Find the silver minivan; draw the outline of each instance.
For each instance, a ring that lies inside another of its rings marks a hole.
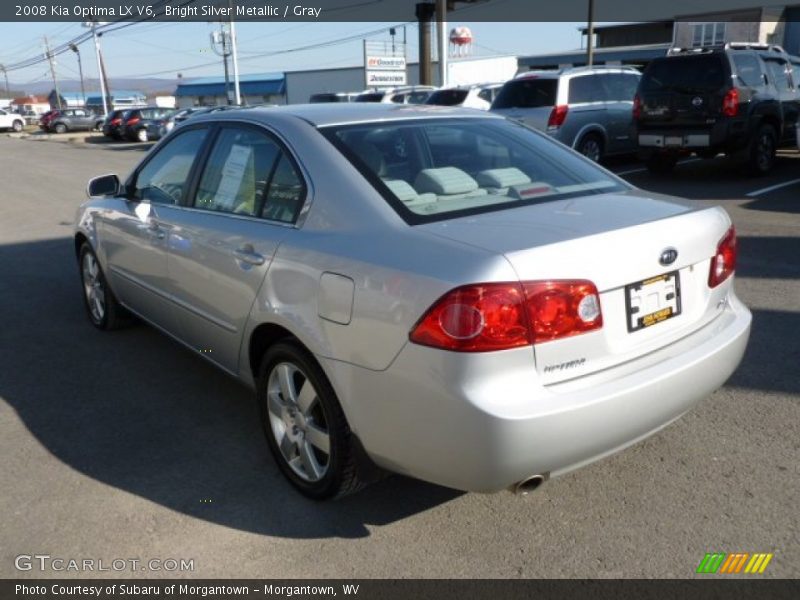
[[[641,74],[633,67],[605,67],[601,66],[525,72],[505,83],[492,104],[491,110],[545,132],[554,138],[596,161],[607,155],[636,152],[636,141],[633,117],[633,100]]]

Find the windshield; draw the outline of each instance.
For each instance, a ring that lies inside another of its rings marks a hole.
[[[371,123],[323,128],[322,132],[364,175],[408,223],[414,224],[503,209],[580,195],[598,194],[629,189],[596,166],[546,137],[514,122],[495,118],[457,119],[453,118]]]
[[[507,82],[501,89],[493,104],[491,109],[524,108],[532,108],[547,107],[555,105],[558,80],[554,79],[539,79],[532,76]]]
[[[644,73],[640,84],[642,92],[652,92],[673,91],[681,93],[707,92],[717,90],[725,84],[725,75],[723,63],[720,55],[701,55],[696,56],[672,57],[653,61]]]

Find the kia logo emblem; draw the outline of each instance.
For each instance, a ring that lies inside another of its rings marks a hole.
[[[703,98],[701,97],[694,97],[691,102],[693,106],[698,107],[702,105],[703,103]]]
[[[666,266],[670,265],[676,261],[678,254],[677,250],[673,248],[667,248],[661,252],[659,259],[660,265]]]

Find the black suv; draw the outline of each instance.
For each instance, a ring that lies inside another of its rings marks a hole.
[[[640,156],[645,159],[650,170],[663,173],[671,170],[680,156],[694,152],[702,158],[711,158],[722,152],[734,160],[744,162],[752,174],[764,174],[773,167],[777,146],[785,144],[797,145],[798,116],[800,109],[800,82],[792,71],[792,63],[799,60],[786,54],[780,47],[743,44],[727,44],[723,46],[686,50],[672,49],[668,56],[656,59],[649,64],[641,79],[634,102],[634,118],[636,122]]]

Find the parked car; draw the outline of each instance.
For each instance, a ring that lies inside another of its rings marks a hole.
[[[150,124],[154,122],[161,122],[167,119],[175,113],[175,109],[159,107],[145,107],[147,108],[136,109],[129,114],[125,123],[125,138],[131,141],[147,142],[149,138],[149,134]]]
[[[494,114],[465,109],[352,104],[333,107],[307,104],[266,109],[230,110],[194,118],[176,129],[142,160],[122,186],[115,174],[89,181],[89,197],[76,214],[74,240],[87,315],[98,330],[115,329],[133,312],[255,390],[268,445],[284,476],[306,496],[324,498],[351,493],[383,468],[465,491],[530,490],[549,478],[616,452],[671,423],[722,384],[742,360],[752,316],[733,290],[737,236],[722,207],[700,208],[635,188],[543,134]]]
[[[0,109],[0,129],[11,130],[18,132],[22,131],[25,124],[24,119],[21,115]]]
[[[597,162],[608,155],[633,153],[637,150],[633,112],[633,100],[641,74],[633,67],[609,67],[597,66],[526,72],[505,83],[494,100],[491,110],[540,130]]]
[[[452,87],[439,89],[432,92],[425,102],[427,104],[446,106],[461,106],[467,108],[474,108],[484,110],[489,110],[497,94],[504,84],[501,83],[491,83],[487,84],[482,84]]]
[[[671,170],[681,155],[695,153],[704,158],[711,158],[722,152],[733,160],[745,163],[751,174],[760,175],[770,171],[775,161],[776,148],[780,145],[795,145],[800,101],[800,80],[796,81],[791,58],[780,48],[773,45],[730,44],[694,49],[672,49],[668,56],[656,59],[649,64],[643,75],[634,105],[641,154],[651,171],[663,173]]]
[[[98,130],[102,127],[104,119],[96,115],[92,112],[86,109],[80,108],[57,109],[52,116],[48,119],[46,127],[47,131],[61,134],[70,131],[85,131]]]
[[[116,109],[109,112],[104,121],[102,128],[103,134],[107,137],[118,140],[121,140],[123,136],[121,128],[122,124],[122,118],[128,110]]]
[[[329,92],[317,93],[311,95],[309,99],[309,103],[329,103],[354,102],[359,94],[358,92],[339,92],[337,93]]]
[[[425,102],[429,96],[436,88],[432,86],[416,85],[418,86],[407,86],[375,91],[365,91],[355,97],[354,102],[383,103],[410,104],[421,104]]]
[[[49,110],[40,115],[38,120],[39,128],[44,131],[48,130],[51,120],[57,116],[58,112],[57,110]]]

